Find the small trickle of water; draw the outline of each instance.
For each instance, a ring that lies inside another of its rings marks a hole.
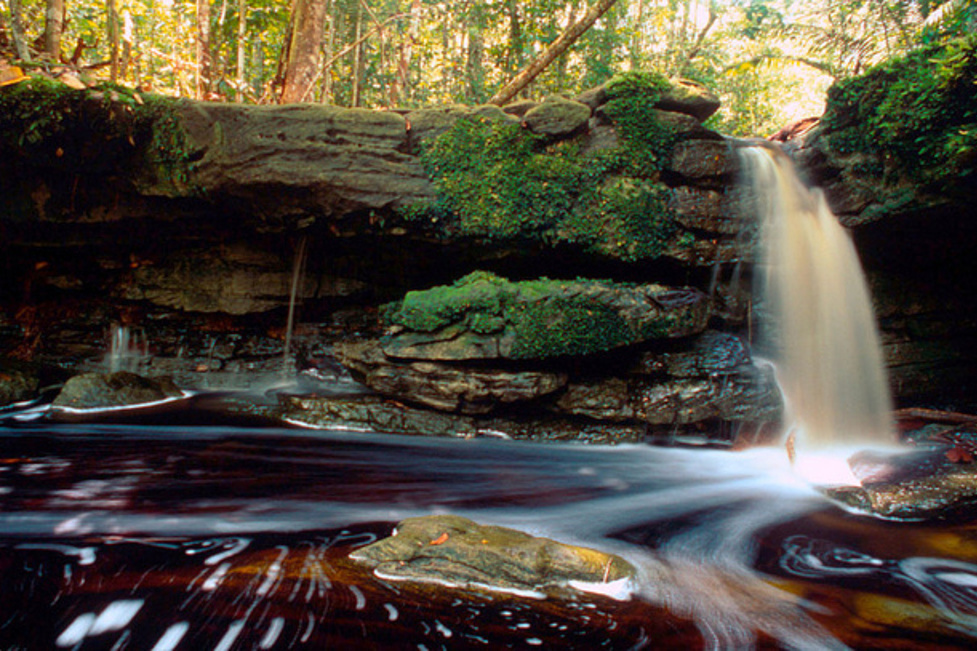
[[[307,235],[301,235],[295,253],[287,316],[283,357],[283,372],[287,373],[294,368],[291,350],[295,324],[295,316],[301,282],[306,261],[307,243]]]
[[[771,145],[758,145],[740,149],[753,192],[759,217],[763,220],[763,261],[766,268],[764,297],[773,322],[778,377],[801,445],[808,448],[823,448],[834,445],[893,444],[895,440],[891,400],[868,288],[852,241],[829,208],[821,190],[807,188],[798,177],[788,157]]]
[[[148,359],[148,347],[145,335],[141,329],[132,329],[127,326],[115,324],[111,330],[111,339],[109,349],[105,359],[105,365],[111,373],[122,371],[137,372]]]

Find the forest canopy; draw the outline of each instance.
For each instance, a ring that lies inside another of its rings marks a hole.
[[[702,82],[723,97],[724,107],[710,126],[734,135],[768,135],[791,120],[821,114],[827,87],[888,59],[975,29],[977,14],[972,0],[547,0],[291,0],[27,0],[0,0],[0,56],[26,69],[68,66],[84,84],[101,80],[175,96],[256,103],[303,101],[373,108],[485,102],[589,14],[600,13],[520,94],[537,98],[554,93],[574,93],[606,82],[616,71],[649,70]]]

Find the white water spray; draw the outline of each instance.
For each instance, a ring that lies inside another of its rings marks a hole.
[[[763,222],[763,262],[766,268],[765,287],[767,304],[772,317],[777,348],[778,376],[800,449],[820,449],[840,445],[890,445],[895,443],[892,405],[868,288],[852,241],[829,208],[821,190],[807,188],[798,177],[788,157],[772,145],[758,145],[741,149],[741,156],[753,187],[758,213]]]

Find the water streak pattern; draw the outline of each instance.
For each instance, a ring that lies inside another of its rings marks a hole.
[[[821,449],[835,445],[891,445],[895,441],[891,401],[868,287],[852,241],[827,204],[822,191],[804,186],[786,155],[771,145],[759,145],[741,148],[741,156],[752,186],[757,212],[763,222],[763,263],[766,269],[764,295],[773,323],[778,375],[801,447]]]

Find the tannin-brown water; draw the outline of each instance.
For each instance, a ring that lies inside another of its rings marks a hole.
[[[977,646],[977,525],[966,523],[894,523],[843,511],[792,475],[782,450],[727,451],[539,444],[489,439],[421,439],[388,434],[331,432],[225,424],[176,403],[142,417],[137,412],[90,417],[88,422],[55,422],[48,414],[34,420],[0,419],[0,649],[360,649],[631,648],[962,649]],[[384,580],[347,557],[351,551],[389,534],[404,516],[448,512],[621,554],[641,573],[629,599],[562,590],[543,598]]]

